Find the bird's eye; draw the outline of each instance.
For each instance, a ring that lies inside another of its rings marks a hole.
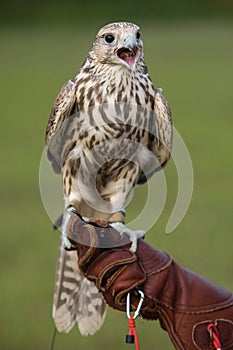
[[[106,36],[104,37],[106,42],[108,43],[112,43],[115,39],[115,37],[111,34],[106,34],[108,35],[104,35]]]
[[[139,31],[137,31],[136,35],[136,39],[139,40],[141,36]]]

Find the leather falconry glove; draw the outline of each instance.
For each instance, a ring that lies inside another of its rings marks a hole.
[[[144,319],[159,320],[161,326],[168,334],[176,349],[183,350],[233,349],[233,294],[222,287],[218,286],[197,274],[179,265],[166,253],[153,248],[142,239],[138,239],[137,253],[130,251],[131,244],[126,236],[121,237],[119,233],[105,223],[96,221],[91,224],[85,223],[78,215],[73,213],[68,228],[68,237],[77,250],[79,268],[88,279],[94,282],[103,295],[108,305],[115,309],[125,311],[127,295],[131,291],[131,311],[136,310],[139,302],[140,296],[137,290],[143,290],[145,297],[139,315]]]

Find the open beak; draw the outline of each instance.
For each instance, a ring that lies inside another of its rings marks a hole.
[[[130,66],[134,66],[139,54],[139,51],[135,37],[131,35],[128,35],[121,41],[120,46],[117,51],[117,56],[126,63]]]

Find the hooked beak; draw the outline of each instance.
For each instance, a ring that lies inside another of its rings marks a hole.
[[[128,35],[121,41],[120,46],[117,51],[117,56],[129,66],[132,67],[134,66],[137,59],[139,55],[139,51],[135,37],[131,35]]]

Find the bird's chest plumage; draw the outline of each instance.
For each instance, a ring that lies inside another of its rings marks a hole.
[[[77,101],[75,114],[69,128],[70,132],[67,130],[70,145],[74,145],[69,154],[69,158],[73,160],[79,158],[78,166],[82,165],[83,173],[92,174],[97,173],[103,184],[118,178],[125,177],[129,169],[132,173],[134,167],[138,167],[136,164],[137,156],[141,151],[138,146],[142,145],[147,148],[150,141],[150,134],[151,124],[154,117],[151,112],[153,107],[155,92],[152,84],[149,78],[143,75],[139,76],[131,74],[120,74],[120,72],[107,75],[102,72],[103,76],[99,77],[97,76],[93,77],[89,76],[84,77],[80,76],[77,86],[76,97]]]
[[[79,113],[79,121],[77,117],[77,131],[74,136],[78,140],[86,147],[89,148],[93,146],[93,142],[101,142],[107,139],[123,137],[139,140],[139,130],[149,123],[150,113],[145,112],[146,108],[149,111],[154,108],[155,91],[151,82],[148,76],[139,73],[137,74],[123,69],[107,70],[102,69],[101,75],[97,73],[84,75],[79,73],[77,83],[76,100],[77,100],[75,112]]]
[[[150,104],[151,99],[154,98],[155,93],[152,82],[147,74],[138,73],[117,67],[109,69],[108,67],[103,67],[100,72],[90,72],[87,74],[83,74],[81,70],[77,77],[77,89],[76,93],[77,103],[77,108],[80,110],[86,110],[93,106],[105,103],[130,102],[145,106]]]

